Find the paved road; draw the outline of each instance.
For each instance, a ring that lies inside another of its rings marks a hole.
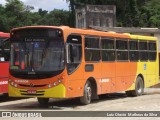
[[[119,93],[107,95],[100,96],[100,98],[101,99],[92,101],[92,103],[88,105],[84,106],[80,104],[78,99],[55,101],[56,100],[50,100],[50,102],[48,106],[44,108],[39,107],[38,103],[36,99],[37,98],[21,99],[16,99],[16,100],[12,98],[11,100],[7,100],[6,103],[3,99],[0,104],[0,110],[3,111],[9,110],[12,111],[16,111],[14,110],[21,111],[26,110],[30,111],[34,110],[39,111],[160,111],[160,89],[146,89],[145,91],[145,95],[137,97],[128,97],[123,93]],[[108,119],[112,120],[113,119],[117,120],[123,118],[112,118],[108,117],[106,118],[101,118],[102,120],[105,119],[105,120]],[[143,119],[147,120],[152,118],[139,118],[133,117],[135,118],[128,118],[131,119],[131,120],[136,118],[136,119],[140,120]],[[160,119],[155,117],[154,119],[156,120]],[[67,120],[67,119],[72,120],[73,119],[67,118],[64,119]],[[95,119],[100,119],[98,118],[92,118],[92,120]],[[55,118],[58,119],[63,119],[65,118]],[[2,118],[8,120],[10,120],[7,118]],[[86,118],[78,118],[81,119],[81,120]],[[127,118],[122,119],[125,120],[127,120]],[[38,120],[42,119],[40,118],[38,118]],[[48,119],[52,119],[50,118],[45,118]]]

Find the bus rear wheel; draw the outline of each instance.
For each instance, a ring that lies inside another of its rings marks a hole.
[[[43,107],[48,106],[49,98],[37,98],[38,101],[40,106]]]
[[[141,96],[143,94],[144,90],[144,83],[142,77],[138,76],[136,80],[135,89],[136,90],[126,91],[127,96]]]
[[[80,102],[85,105],[92,103],[91,102],[92,96],[92,92],[91,83],[88,81],[87,81],[84,88],[84,92],[82,97],[80,98]]]

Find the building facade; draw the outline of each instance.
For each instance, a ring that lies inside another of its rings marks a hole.
[[[114,27],[116,24],[116,6],[112,5],[86,5],[84,6],[77,6],[75,10],[76,24],[76,28],[87,28],[92,25],[94,26],[109,27]]]

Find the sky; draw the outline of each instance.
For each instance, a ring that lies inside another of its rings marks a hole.
[[[38,11],[39,8],[42,8],[43,10],[52,11],[54,9],[58,9],[69,10],[69,6],[68,8],[69,4],[65,2],[67,1],[65,0],[19,0],[21,1],[26,5],[30,5],[34,7],[35,11]],[[6,1],[5,3],[5,0],[0,0],[0,4],[5,5]]]

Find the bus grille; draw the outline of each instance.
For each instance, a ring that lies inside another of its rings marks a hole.
[[[35,85],[31,84],[31,85],[19,84],[20,86],[25,87],[44,87],[48,84],[40,85]]]

